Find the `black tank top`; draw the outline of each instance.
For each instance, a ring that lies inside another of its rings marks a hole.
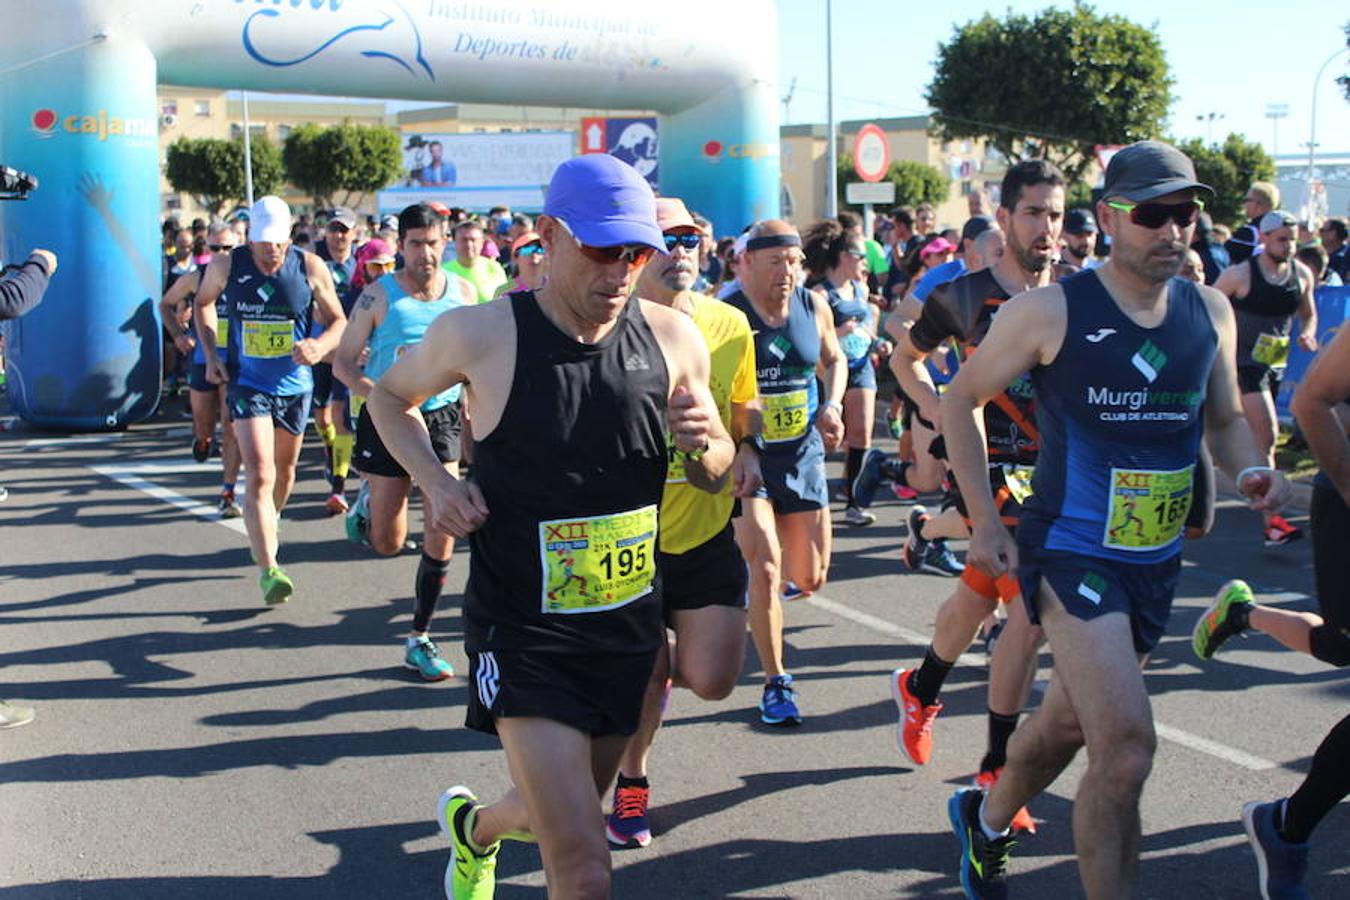
[[[510,393],[498,426],[474,447],[474,476],[489,509],[488,521],[470,537],[471,561],[465,601],[466,649],[471,652],[521,650],[567,653],[628,654],[653,651],[665,637],[660,585],[656,573],[656,518],[667,470],[666,417],[670,381],[664,356],[634,297],[625,305],[613,330],[594,345],[575,342],[558,330],[540,309],[532,291],[513,293],[511,305],[516,324],[516,360]]]
[[[1273,284],[1266,279],[1257,255],[1249,259],[1249,289],[1246,297],[1233,299],[1237,333],[1237,365],[1242,366],[1254,366],[1283,365],[1288,355],[1292,320],[1299,308],[1302,296],[1301,281],[1294,261],[1290,259],[1288,273],[1281,284]]]

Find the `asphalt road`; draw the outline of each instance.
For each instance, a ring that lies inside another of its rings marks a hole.
[[[284,522],[282,560],[298,584],[295,599],[282,609],[263,609],[242,532],[202,514],[218,489],[218,468],[191,462],[185,420],[169,414],[128,434],[64,437],[15,430],[0,436],[0,480],[11,492],[0,511],[0,696],[38,706],[37,723],[0,734],[0,897],[41,899],[439,898],[448,851],[433,821],[441,789],[464,782],[489,799],[508,786],[496,741],[462,728],[465,682],[422,685],[400,667],[416,556],[382,560],[345,542],[340,522],[325,517],[317,451],[311,446]],[[887,500],[872,528],[848,528],[837,510],[833,569],[823,595],[788,607],[787,662],[798,678],[806,723],[793,731],[759,726],[753,650],[739,688],[723,703],[704,703],[677,691],[652,759],[654,845],[614,854],[614,896],[652,898],[857,898],[957,896],[957,846],[946,825],[945,799],[974,773],[985,739],[983,654],[952,672],[932,762],[916,772],[897,751],[887,673],[917,661],[951,581],[904,573],[899,556],[907,508]],[[1314,609],[1308,543],[1273,551],[1262,548],[1256,516],[1225,500],[1213,535],[1188,547],[1182,586],[1168,634],[1147,669],[1162,738],[1143,804],[1144,835],[1138,897],[1257,898],[1255,867],[1237,816],[1244,801],[1285,795],[1298,784],[1314,749],[1350,701],[1347,675],[1253,637],[1202,669],[1188,650],[1190,626],[1220,582],[1240,574],[1278,603]],[[1015,897],[1079,897],[1069,818],[1082,760],[1030,807],[1043,826],[1014,852]],[[1308,884],[1318,899],[1350,895],[1350,812],[1341,807],[1316,833]],[[499,898],[542,896],[543,874],[533,846],[507,845],[499,863]],[[456,669],[464,671],[458,604],[467,564],[457,556],[435,632]]]

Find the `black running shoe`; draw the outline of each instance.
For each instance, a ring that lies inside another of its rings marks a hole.
[[[957,791],[948,801],[948,812],[952,827],[962,846],[960,865],[960,880],[967,900],[1005,900],[1009,896],[1006,884],[1008,856],[1017,842],[1010,835],[992,840],[987,838],[979,822],[979,810],[985,794],[977,788],[966,788]]]

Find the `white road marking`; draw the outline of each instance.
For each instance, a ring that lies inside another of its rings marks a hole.
[[[138,463],[94,465],[89,468],[99,474],[241,535],[247,535],[242,519],[221,519],[216,507],[212,504],[199,502],[146,479],[141,475],[168,474],[200,471],[201,464],[171,463]]]
[[[1262,771],[1277,768],[1279,764],[1238,749],[1165,724],[1155,719],[1155,732],[1161,738],[1253,771]],[[929,645],[930,636],[918,633],[814,593],[802,601],[826,612],[882,634],[922,646]],[[985,658],[966,652],[958,660],[965,665],[985,666]],[[1045,683],[1039,680],[1035,686],[1036,693],[1043,694]]]
[[[72,445],[97,444],[116,442],[135,437],[157,436],[168,438],[179,437],[191,434],[191,427],[175,427],[170,429],[78,435],[56,438],[40,438],[27,441],[23,445],[23,449],[28,450]]]

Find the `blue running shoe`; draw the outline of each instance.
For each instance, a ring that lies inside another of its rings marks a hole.
[[[784,581],[781,588],[781,599],[784,601],[792,601],[801,599],[810,596],[809,592],[805,591],[791,581]]]
[[[796,694],[792,686],[792,676],[786,673],[771,679],[765,684],[762,699],[759,705],[761,720],[765,724],[789,727],[801,725],[802,718],[796,702]]]
[[[1008,896],[1006,873],[1008,858],[1016,842],[1010,835],[991,840],[987,838],[979,822],[979,810],[985,794],[977,788],[966,788],[957,791],[948,801],[948,814],[951,825],[962,846],[960,865],[960,878],[965,897],[969,900],[1005,900]]]
[[[453,666],[441,657],[437,645],[426,636],[414,639],[410,638],[407,643],[404,664],[407,669],[418,671],[424,681],[441,681],[454,676]]]
[[[637,784],[616,784],[611,811],[606,820],[606,834],[610,845],[621,848],[647,847],[651,843],[652,837],[647,816],[649,788],[643,779]]]
[[[1283,800],[1264,803],[1252,802],[1243,806],[1242,817],[1246,832],[1257,859],[1260,892],[1263,900],[1308,900],[1311,896],[1303,884],[1306,872],[1309,848],[1308,843],[1296,844],[1288,843],[1280,837],[1275,826],[1275,815]]]
[[[363,480],[356,499],[347,512],[345,520],[346,535],[349,541],[357,544],[368,545],[370,488],[368,480]]]
[[[858,473],[855,477],[852,486],[853,506],[863,509],[870,507],[876,491],[882,483],[883,479],[882,469],[887,457],[883,451],[877,448],[870,448],[865,455]]]

